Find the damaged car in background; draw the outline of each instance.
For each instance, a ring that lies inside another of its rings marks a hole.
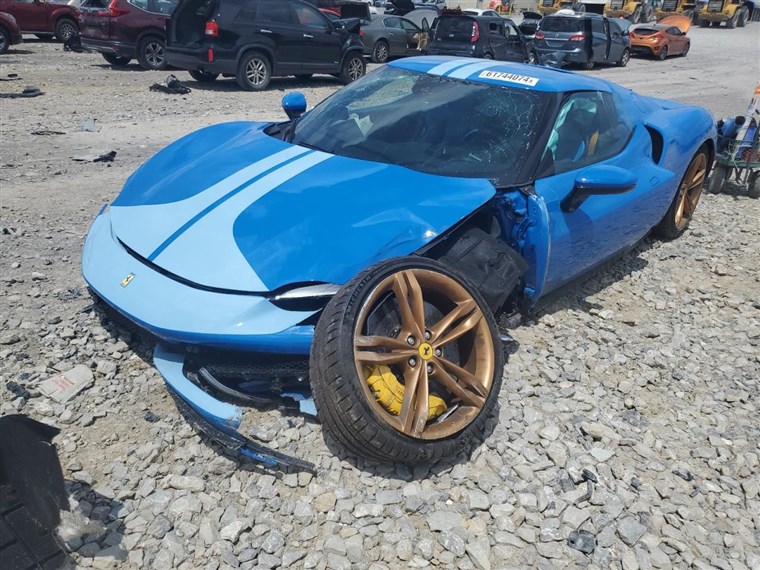
[[[308,467],[303,461],[272,451],[248,438],[257,414],[248,408],[267,390],[299,400],[303,411],[315,411],[329,435],[352,454],[372,460],[413,464],[467,452],[482,439],[502,386],[504,353],[494,314],[531,309],[541,298],[633,246],[653,229],[667,240],[683,234],[692,219],[715,154],[715,121],[705,109],[638,95],[611,82],[550,68],[450,57],[416,57],[391,62],[334,94],[306,113],[306,98],[295,92],[282,98],[288,121],[264,123],[246,121],[220,124],[188,134],[154,155],[128,179],[117,199],[100,210],[86,238],[82,271],[94,295],[116,316],[155,339],[154,362],[185,416],[218,441],[262,461]]]

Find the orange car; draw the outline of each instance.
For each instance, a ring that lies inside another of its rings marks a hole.
[[[672,15],[664,18],[654,25],[642,25],[631,29],[630,34],[631,47],[633,54],[647,55],[662,60],[671,55],[678,55],[685,56],[690,48],[690,40],[687,35],[691,25],[691,18],[683,15]]]

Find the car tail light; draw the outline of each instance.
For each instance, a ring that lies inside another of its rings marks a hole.
[[[213,20],[206,22],[205,27],[205,35],[212,37],[218,37],[219,33],[219,28],[218,23]]]
[[[534,36],[534,38],[540,40],[544,40],[545,38],[544,34],[540,32],[537,31]]]
[[[656,40],[659,41],[665,40],[665,35],[659,32],[652,37]]]
[[[586,37],[585,34],[581,33],[582,34],[575,34],[570,37],[568,41],[572,41],[577,42],[584,41]]]
[[[360,28],[359,32],[359,36],[364,37],[366,34],[363,28]]]
[[[473,21],[473,25],[471,39],[471,43],[476,43],[479,39],[479,27],[477,22]]]
[[[119,7],[119,0],[112,0],[108,7],[108,11],[103,11],[101,10],[96,12],[96,16],[109,17],[116,17],[128,14],[130,12],[127,10]]]
[[[207,58],[209,63],[212,63],[214,60],[214,52],[212,48],[209,48],[207,54]]]

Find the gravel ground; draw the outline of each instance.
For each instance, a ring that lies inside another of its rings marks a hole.
[[[317,463],[319,475],[269,472],[250,462],[227,458],[197,435],[178,414],[147,354],[129,335],[103,323],[91,310],[80,270],[82,240],[100,205],[114,198],[127,176],[156,150],[186,132],[221,121],[280,118],[279,99],[290,88],[301,88],[313,104],[339,87],[330,77],[299,83],[292,79],[276,80],[265,94],[242,93],[231,80],[203,86],[178,73],[194,91],[183,97],[147,91],[167,73],[111,69],[98,55],[63,53],[59,44],[29,41],[2,58],[1,77],[17,72],[24,80],[0,82],[0,92],[36,84],[46,95],[34,99],[2,100],[0,138],[0,413],[22,412],[62,427],[57,443],[76,511],[104,526],[68,543],[80,567],[169,568],[494,568],[760,568],[759,420],[757,402],[760,373],[760,251],[760,205],[736,186],[729,194],[704,196],[689,232],[674,242],[645,241],[625,257],[546,303],[533,319],[512,331],[517,344],[506,368],[498,415],[492,420],[487,441],[470,457],[411,469],[352,460],[324,440],[319,425],[301,417],[261,411],[256,438]],[[758,23],[743,29],[694,29],[690,56],[661,62],[634,59],[626,69],[604,68],[590,72],[651,94],[703,105],[717,116],[743,113],[757,78]],[[64,406],[40,395],[39,382],[81,364],[92,370],[95,382]],[[117,151],[114,163],[77,162],[72,158]],[[80,130],[87,118],[97,119],[98,133]],[[43,129],[65,134],[33,135]]]

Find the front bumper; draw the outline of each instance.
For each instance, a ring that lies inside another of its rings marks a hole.
[[[541,60],[542,56],[546,56],[550,54],[556,54],[563,57],[562,62],[567,63],[586,63],[588,60],[588,54],[582,47],[572,50],[553,49],[544,47],[545,48],[535,48],[535,49],[539,55],[539,60]]]
[[[315,312],[289,311],[278,308],[263,296],[224,293],[194,287],[167,276],[128,252],[112,232],[109,211],[102,211],[94,221],[84,245],[82,264],[83,276],[95,293],[119,313],[168,345],[178,345],[272,353],[308,355],[313,334],[313,326],[299,324]]]
[[[81,42],[83,47],[106,54],[112,54],[121,57],[127,57],[131,59],[136,56],[136,45],[118,41],[93,39],[93,38],[82,37]]]

